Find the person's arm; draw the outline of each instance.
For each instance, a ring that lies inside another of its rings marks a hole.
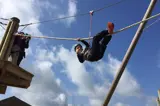
[[[25,39],[25,48],[28,48],[29,46],[29,42],[31,38],[32,37],[26,36]]]
[[[79,39],[81,38],[77,38],[77,41],[79,41],[83,43],[83,45],[84,43],[86,47],[89,47],[91,45],[87,44],[89,43],[84,40]]]
[[[77,56],[80,63],[82,63],[86,60],[83,59],[83,54],[82,53],[78,53]]]
[[[89,43],[84,40],[79,40],[87,47],[91,46],[88,44]]]

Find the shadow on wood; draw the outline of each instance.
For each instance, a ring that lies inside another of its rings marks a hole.
[[[7,87],[6,85],[0,85],[0,94],[5,94]]]

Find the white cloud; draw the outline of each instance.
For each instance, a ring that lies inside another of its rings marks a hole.
[[[25,50],[26,54],[26,56],[30,55],[34,55],[33,54],[31,47],[29,47],[29,48]]]
[[[57,60],[52,63],[60,62],[62,65],[62,69],[71,81],[74,84],[78,87],[78,95],[87,96],[91,105],[92,106],[94,106],[101,105],[106,95],[111,83],[110,80],[110,78],[105,76],[106,75],[111,76],[109,77],[114,77],[119,66],[121,62],[115,58],[110,55],[109,54],[108,61],[108,62],[101,61],[97,63],[89,63],[87,62],[83,64],[79,63],[79,62],[72,47],[71,51],[61,46],[61,47],[54,48],[55,50],[53,56],[55,56],[56,59]],[[116,92],[120,97],[127,96],[138,96],[138,95],[140,92],[140,87],[135,78],[130,74],[128,70],[127,69],[123,76],[117,89]],[[94,77],[97,79],[101,81],[97,83],[94,82]],[[89,65],[89,69],[87,68]],[[93,76],[92,74],[93,72]],[[125,89],[124,87],[125,85]]]
[[[140,96],[141,94],[140,90],[140,86],[137,82],[135,78],[129,73],[128,69],[126,69],[123,74],[117,87],[117,93],[124,96]],[[110,70],[108,72],[114,77],[115,77],[119,68],[121,64],[121,62],[115,58],[114,58],[109,55],[108,58],[107,68]]]
[[[35,60],[30,61],[26,59],[23,62],[28,71],[29,71],[35,75],[32,81],[31,85],[28,89],[10,88],[7,90],[6,94],[7,96],[4,95],[2,98],[8,97],[13,95],[16,96],[25,101],[33,106],[50,106],[54,105],[59,106],[65,103],[66,103],[66,96],[65,92],[61,89],[60,84],[61,84],[61,80],[54,75],[54,72],[52,72],[52,67],[53,63],[51,62],[49,58],[47,59],[37,57],[33,57],[31,54],[45,56],[42,54],[38,54],[42,52],[39,52],[36,54],[34,49],[33,49],[38,42],[31,42],[35,40],[31,40],[30,46],[33,46],[27,50],[27,56],[30,55],[32,56],[32,59],[35,58],[37,59]],[[4,0],[6,1],[0,0],[0,12],[1,16],[6,18],[17,17],[20,19],[20,24],[22,24],[40,21],[41,12],[44,6],[36,3],[38,2],[34,0],[23,0],[25,1],[17,0]],[[39,29],[39,24],[27,27],[25,31],[28,32],[33,35],[42,35],[41,31]],[[1,28],[0,30],[0,34],[1,38],[4,32]],[[41,3],[41,1],[37,1],[40,3]],[[50,56],[52,55],[47,54]],[[47,2],[46,5],[48,5]]]
[[[73,51],[71,52],[68,50],[62,47],[61,47],[57,55],[60,60],[60,61],[64,66],[65,69],[63,70],[66,70],[66,74],[67,74],[70,80],[78,86],[80,91],[79,92],[83,94],[84,93],[96,92],[94,90],[93,83],[92,79],[88,72],[86,70],[84,65],[79,63],[77,60],[77,59],[74,52]]]
[[[121,102],[117,103],[113,106],[129,106],[131,105],[120,103]]]
[[[105,97],[111,83],[111,79],[108,77],[114,77],[117,71],[116,71],[120,64],[119,60],[111,56],[108,57],[108,62],[101,61],[96,64],[92,64],[88,63],[83,64],[79,63],[73,50],[69,50],[63,47],[53,47],[53,51],[48,51],[42,48],[36,48],[36,53],[33,48],[28,48],[27,53],[28,55],[32,55],[32,58],[37,60],[28,61],[26,60],[22,63],[29,63],[27,69],[35,75],[32,82],[31,87],[27,89],[10,88],[10,95],[15,95],[19,97],[23,100],[34,106],[51,106],[55,105],[57,106],[66,103],[67,98],[65,92],[61,89],[61,85],[63,81],[55,76],[53,68],[53,64],[61,63],[62,67],[61,71],[64,71],[67,76],[72,83],[77,86],[77,94],[80,96],[84,96],[88,97],[91,106],[96,106],[102,104],[104,97]],[[21,24],[26,23],[35,22],[40,20],[41,12],[42,12],[41,8],[43,5],[45,9],[58,10],[58,5],[51,6],[50,2],[46,1],[46,2],[37,1],[40,3],[38,5],[36,0],[0,0],[0,12],[1,16],[8,18],[15,16],[21,19]],[[122,97],[125,96],[137,96],[140,90],[140,86],[136,80],[131,74],[128,70],[126,70],[118,86],[116,93]],[[60,16],[77,15],[77,3],[72,0],[68,0],[68,8],[66,14],[61,14]],[[34,25],[27,28],[25,32],[30,32],[30,34],[37,35],[43,35],[39,29],[39,25]],[[74,18],[63,21],[69,25],[76,20]],[[0,29],[0,36],[5,32]],[[95,78],[101,82],[94,82]],[[121,106],[120,102],[117,106]],[[36,41],[32,43],[37,43]],[[107,63],[107,68],[105,67]],[[61,0],[61,2],[65,2],[63,1]],[[35,58],[34,56],[31,54],[34,54]],[[89,68],[87,68],[90,67],[90,71]],[[93,76],[92,74],[93,71]]]
[[[68,7],[68,15],[71,16],[76,15],[77,11],[77,6],[75,0],[71,1],[73,0],[69,0],[68,5],[69,9]],[[70,18],[72,19],[68,20],[69,22],[67,23],[71,23],[76,20],[75,19],[75,18]]]
[[[146,96],[146,101],[147,101],[145,106],[156,106],[157,102],[156,101],[157,98],[152,96]]]
[[[60,84],[61,80],[56,78],[53,71],[52,72],[52,67],[53,63],[48,60],[40,60],[37,58],[36,57],[36,61],[33,62],[32,67],[30,70],[32,70],[32,73],[36,74],[35,75],[32,81],[31,85],[27,90],[25,89],[21,89],[13,88],[11,89],[11,93],[16,95],[18,97],[30,104],[32,104],[34,106],[49,106],[53,105],[60,106],[66,103],[66,96],[65,92],[61,89]]]
[[[68,12],[65,14],[60,14],[59,17],[60,18],[67,16],[73,16],[77,14],[77,4],[76,0],[68,0]],[[65,20],[63,20],[61,21],[67,24],[67,26],[70,26],[72,22],[73,23],[75,21],[75,17],[71,17],[73,18],[69,18]]]

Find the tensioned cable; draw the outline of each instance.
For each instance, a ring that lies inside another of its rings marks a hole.
[[[160,20],[160,18],[159,18],[152,23],[144,28],[145,29],[146,29],[159,22]]]
[[[152,16],[148,18],[143,20],[130,25],[120,29],[114,32],[112,35],[123,31],[128,29],[132,27],[137,25],[146,21],[154,18],[160,16],[160,13],[157,14]],[[56,37],[42,36],[30,36],[33,38],[42,38],[49,39],[62,40],[68,40],[77,41],[77,38],[64,38]],[[93,38],[94,37],[90,37],[86,38],[81,38],[81,40],[89,40]],[[14,34],[17,36],[22,36],[24,35],[18,34]],[[110,35],[112,34],[107,34]]]
[[[2,20],[8,21],[10,19],[4,18],[0,18]]]
[[[0,22],[1,25],[8,25],[6,23]]]
[[[89,12],[80,14],[77,15],[69,16],[58,18],[47,20],[36,22],[31,23],[27,24],[23,24],[19,26],[25,26],[28,25],[26,26],[36,24],[44,23],[52,21],[60,20],[70,18],[81,16],[84,16],[90,14]],[[115,3],[108,5],[105,6],[96,10],[93,11],[96,12],[97,12],[102,10],[106,8],[108,8],[121,3],[125,1],[126,0],[122,0],[120,1],[119,1]]]
[[[0,23],[1,28],[5,30],[5,29]]]

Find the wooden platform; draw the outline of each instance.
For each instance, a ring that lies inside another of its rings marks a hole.
[[[30,73],[20,67],[19,67],[16,65],[15,65],[8,61],[4,61],[0,60],[0,75],[3,75],[0,78],[0,89],[1,87],[4,91],[5,90],[5,86],[3,85],[9,86],[23,88],[27,88],[29,87],[33,77],[33,74]],[[3,73],[4,71],[4,75]],[[4,86],[1,86],[2,85]],[[2,92],[3,94],[3,91]]]

